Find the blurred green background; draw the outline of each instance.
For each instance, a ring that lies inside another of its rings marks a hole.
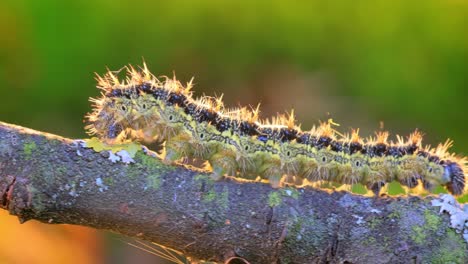
[[[435,1],[305,1],[299,2],[277,1],[122,1],[2,0],[0,6],[0,120],[70,137],[86,137],[82,122],[84,114],[90,110],[89,98],[99,94],[95,86],[94,73],[104,74],[107,66],[114,71],[129,63],[140,65],[144,59],[155,75],[171,75],[174,71],[182,82],[195,76],[195,95],[224,93],[226,105],[232,106],[262,103],[263,117],[294,108],[303,128],[307,129],[320,120],[331,118],[341,124],[340,131],[359,127],[362,135],[371,135],[382,126],[394,134],[406,135],[418,128],[426,134],[425,143],[434,145],[448,138],[455,140],[454,152],[467,155],[468,145],[467,129],[468,49],[468,2],[461,0]],[[125,263],[124,258],[116,258],[111,248],[106,246],[108,253],[95,255],[97,262]]]

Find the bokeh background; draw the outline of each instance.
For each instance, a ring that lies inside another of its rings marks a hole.
[[[383,126],[394,134],[406,135],[417,128],[426,133],[425,143],[434,145],[448,138],[455,140],[453,151],[468,155],[467,121],[468,75],[468,2],[461,0],[433,1],[293,1],[182,1],[94,0],[90,1],[34,0],[1,0],[0,8],[0,120],[74,138],[86,137],[82,122],[84,114],[90,109],[87,97],[98,96],[93,73],[103,74],[107,68],[117,70],[128,63],[139,66],[144,59],[155,75],[172,75],[173,71],[181,81],[188,81],[195,76],[195,94],[224,95],[226,104],[232,106],[262,103],[263,117],[294,109],[304,129],[332,117],[340,125],[341,132],[360,127],[361,135],[371,135]],[[0,263],[164,263],[156,257],[126,245],[129,239],[81,227],[53,226],[30,222],[22,225],[13,217],[2,211],[0,217]]]

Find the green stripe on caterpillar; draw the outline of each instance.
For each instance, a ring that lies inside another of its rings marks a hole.
[[[227,175],[248,179],[265,178],[275,187],[279,187],[284,181],[300,185],[304,182],[334,182],[342,184],[351,184],[360,183],[376,193],[387,183],[395,180],[406,186],[412,188],[421,183],[425,189],[431,190],[435,185],[444,185],[450,193],[457,195],[463,194],[465,189],[465,176],[468,171],[467,159],[447,152],[453,142],[448,141],[433,148],[422,146],[422,134],[416,131],[405,139],[397,135],[396,142],[389,141],[387,132],[377,132],[375,137],[361,138],[356,130],[347,135],[340,135],[334,128],[335,124],[330,120],[308,131],[302,131],[296,123],[293,112],[288,115],[280,115],[269,120],[259,120],[259,108],[253,109],[246,108],[230,109],[225,108],[221,99],[205,96],[197,99],[192,96],[192,82],[183,85],[174,78],[161,81],[151,74],[145,64],[139,71],[131,66],[124,68],[127,74],[127,80],[121,81],[110,71],[103,76],[97,76],[98,86],[102,91],[100,98],[92,99],[93,111],[86,116],[88,133],[97,136],[109,143],[117,143],[130,139],[146,142],[164,141],[164,162],[171,163],[186,158],[198,159],[204,161],[211,167],[213,177],[218,178]]]

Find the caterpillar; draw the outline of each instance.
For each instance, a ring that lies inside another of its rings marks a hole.
[[[121,80],[110,70],[102,76],[97,75],[98,88],[102,90],[100,98],[90,98],[94,110],[86,115],[86,130],[91,135],[95,135],[109,144],[119,143],[129,139],[148,143],[155,142],[164,142],[163,162],[173,163],[186,158],[198,159],[206,162],[212,170],[212,178],[219,179],[225,176],[233,176],[246,179],[259,179],[268,180],[273,187],[279,187],[286,183],[301,185],[305,182],[334,182],[340,184],[350,184],[361,183],[377,195],[385,184],[394,181],[412,189],[421,183],[424,189],[431,190],[436,186],[441,185],[454,195],[464,194],[465,184],[465,176],[468,171],[467,159],[448,152],[453,142],[448,140],[434,148],[422,145],[422,133],[417,130],[406,138],[397,135],[395,141],[389,141],[389,132],[376,132],[374,137],[362,138],[356,129],[344,135],[335,130],[335,124],[331,119],[305,132],[297,125],[293,111],[289,114],[282,114],[267,120],[261,120],[259,116],[259,107],[253,108],[242,107],[230,110],[223,105],[222,98],[206,96],[194,98],[192,93],[193,79],[185,85],[174,78],[162,77],[162,81],[155,77],[144,64],[137,69],[130,65],[123,68],[126,73],[126,79]]]

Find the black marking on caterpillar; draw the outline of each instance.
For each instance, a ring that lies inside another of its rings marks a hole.
[[[453,143],[449,140],[435,148],[422,147],[422,134],[417,131],[411,134],[406,140],[399,136],[395,142],[388,140],[388,132],[377,132],[375,138],[371,137],[364,139],[358,135],[358,130],[352,131],[350,135],[341,135],[332,128],[335,124],[330,120],[308,131],[303,131],[296,125],[293,112],[289,115],[279,115],[271,120],[259,121],[259,109],[226,109],[220,99],[206,96],[194,100],[191,90],[192,86],[191,81],[184,86],[174,78],[161,81],[154,77],[145,66],[139,71],[130,66],[125,68],[128,76],[126,80],[122,82],[110,71],[102,77],[98,76],[98,87],[103,91],[100,98],[90,100],[94,103],[92,112],[86,116],[88,133],[99,137],[111,143],[120,142],[128,138],[146,142],[165,141],[165,161],[169,163],[186,158],[193,158],[206,161],[211,166],[215,179],[227,175],[250,179],[260,178],[269,180],[274,187],[280,186],[281,180],[302,184],[305,179],[311,182],[330,181],[342,184],[351,184],[360,183],[377,194],[386,183],[395,180],[410,188],[414,188],[421,182],[423,187],[430,190],[437,185],[444,185],[451,194],[459,195],[464,193],[465,185],[465,176],[468,171],[467,159],[450,154],[448,150]]]

